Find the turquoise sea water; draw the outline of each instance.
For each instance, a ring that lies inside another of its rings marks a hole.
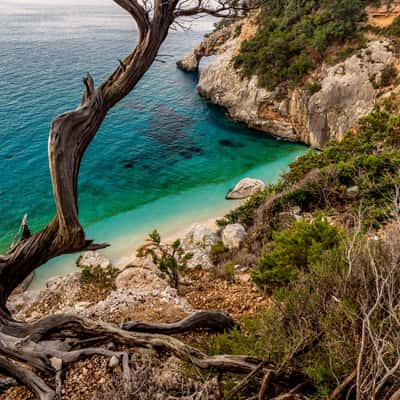
[[[166,235],[194,222],[222,214],[235,205],[223,199],[226,193],[240,177],[251,176],[273,182],[291,160],[306,150],[303,146],[274,140],[266,135],[255,132],[226,118],[223,111],[210,105],[196,94],[196,76],[176,70],[175,61],[201,40],[208,23],[198,24],[192,32],[172,32],[161,50],[165,63],[156,62],[130,96],[111,111],[84,159],[80,176],[79,201],[81,220],[91,238],[114,244],[104,253],[115,260],[123,254],[129,254],[151,229],[157,227]],[[81,77],[89,70],[97,83],[116,67],[118,60],[128,53],[135,41],[134,29],[130,19],[116,7],[103,2],[90,8],[82,2],[67,5],[17,0],[0,2],[0,248],[3,252],[10,243],[24,213],[29,215],[31,228],[38,229],[48,222],[54,211],[47,161],[47,138],[51,120],[58,114],[76,107],[82,92]],[[37,282],[73,267],[74,255],[53,261],[39,270]]]

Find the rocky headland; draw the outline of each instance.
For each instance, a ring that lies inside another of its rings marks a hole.
[[[226,109],[229,116],[235,120],[246,123],[249,127],[268,133],[285,140],[298,141],[317,148],[322,148],[331,140],[340,140],[348,130],[357,128],[359,118],[369,113],[382,95],[390,90],[382,79],[382,73],[390,66],[398,66],[399,60],[394,46],[390,39],[372,34],[366,34],[364,46],[358,51],[333,65],[324,62],[308,76],[304,84],[293,87],[278,86],[272,91],[259,86],[257,75],[250,78],[243,77],[233,63],[233,57],[239,53],[242,43],[253,36],[257,31],[257,15],[251,15],[228,26],[217,30],[206,37],[202,43],[183,59],[177,63],[178,67],[187,71],[197,70],[203,57],[215,56],[210,65],[199,72],[198,92],[213,103]],[[380,6],[368,8],[369,24],[379,28],[389,25],[400,13],[400,2],[391,2]]]

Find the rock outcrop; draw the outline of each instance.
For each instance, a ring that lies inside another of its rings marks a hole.
[[[78,258],[77,262],[77,266],[81,268],[89,268],[100,267],[104,269],[111,267],[111,264],[110,260],[95,251],[89,251],[84,253]]]
[[[372,110],[380,92],[378,87],[381,74],[385,67],[396,63],[396,58],[389,40],[381,40],[375,39],[368,42],[365,48],[345,60],[333,66],[323,64],[309,79],[309,83],[317,83],[312,91],[300,87],[289,89],[278,86],[273,92],[259,87],[257,77],[243,78],[233,65],[232,59],[238,53],[241,43],[255,32],[255,21],[250,18],[243,23],[241,35],[237,36],[235,26],[230,27],[230,35],[226,40],[228,28],[226,28],[223,37],[226,41],[221,44],[222,39],[218,43],[218,47],[209,48],[207,52],[197,52],[197,59],[201,53],[205,55],[213,54],[217,57],[207,68],[200,72],[198,92],[215,104],[224,107],[231,118],[245,123],[253,128],[287,140],[298,141],[321,149],[331,139],[340,140],[346,131],[357,127],[358,120]],[[210,41],[213,34],[205,40]]]
[[[45,287],[41,290],[28,290],[23,293],[14,295],[9,300],[8,307],[17,320],[34,320],[51,313],[75,313],[82,316],[111,322],[125,320],[151,320],[153,315],[159,315],[161,319],[180,317],[192,311],[191,307],[185,299],[179,296],[177,290],[172,288],[165,279],[161,278],[157,272],[156,268],[147,267],[143,266],[130,266],[121,271],[115,280],[115,286],[104,293],[100,290],[90,289],[82,283],[79,272],[71,273],[65,276],[52,278],[47,281]]]
[[[225,247],[230,250],[239,248],[241,244],[245,238],[247,234],[245,228],[240,224],[228,224],[222,232],[222,241]]]
[[[400,0],[382,0],[376,4],[373,3],[366,8],[367,13],[368,17],[368,24],[374,26],[381,28],[387,27],[393,23],[395,19],[400,15]]]
[[[188,261],[187,266],[190,269],[198,268],[200,267],[205,270],[208,270],[212,268],[213,264],[210,258],[211,246],[221,240],[218,234],[217,227],[213,228],[205,224],[193,224],[185,233],[182,240],[182,246],[185,251],[192,253],[192,258]]]
[[[219,240],[219,238],[216,229],[211,229],[208,225],[204,224],[197,224],[199,223],[191,225],[185,233],[182,240],[182,247],[187,251],[188,251],[196,247],[209,248]]]
[[[200,62],[202,58],[220,53],[224,51],[222,45],[229,39],[232,34],[232,27],[227,27],[219,30],[210,35],[206,36],[204,40],[195,48],[187,55],[182,59],[177,62],[177,67],[187,72],[193,72],[198,70]]]
[[[226,196],[227,199],[245,199],[250,197],[256,193],[264,190],[266,186],[262,180],[250,178],[244,178],[238,182],[235,186]]]

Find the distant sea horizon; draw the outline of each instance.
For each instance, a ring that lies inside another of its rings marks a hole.
[[[193,48],[212,27],[212,20],[205,19],[188,32],[171,32],[162,49],[164,63],[156,62],[129,96],[110,112],[83,160],[79,183],[79,204],[81,221],[91,239],[110,242],[112,247],[103,252],[114,261],[132,251],[152,229],[157,228],[164,234],[205,218],[223,214],[236,204],[224,199],[227,191],[242,177],[249,176],[275,182],[288,164],[305,151],[305,147],[298,144],[280,141],[230,120],[221,109],[211,105],[196,93],[197,74],[186,74],[176,68],[175,62]],[[6,251],[18,229],[22,216],[27,212],[32,230],[42,228],[55,213],[47,159],[47,142],[50,123],[55,116],[76,107],[82,94],[82,78],[89,70],[98,85],[118,64],[118,60],[132,51],[136,36],[132,19],[111,2],[62,2],[58,4],[43,0],[12,0],[0,4],[0,216],[0,252]],[[37,286],[50,276],[73,270],[77,255],[58,258],[41,268],[37,275]]]

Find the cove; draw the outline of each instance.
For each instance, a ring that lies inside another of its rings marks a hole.
[[[157,228],[166,236],[194,222],[221,215],[236,205],[224,199],[226,193],[241,177],[248,176],[263,179],[267,182],[275,181],[290,162],[305,151],[305,146],[279,141],[229,120],[221,110],[210,105],[196,93],[196,76],[183,73],[176,68],[175,61],[200,41],[205,32],[199,27],[193,32],[171,32],[161,51],[163,62],[155,63],[129,97],[111,111],[83,160],[79,185],[79,202],[81,221],[91,239],[110,242],[113,246],[103,252],[115,262],[124,255],[130,254],[152,229]],[[49,5],[35,8],[0,7],[0,73],[2,77],[0,85],[0,249],[4,252],[11,242],[24,213],[28,213],[32,230],[40,229],[55,214],[47,163],[47,139],[50,122],[56,115],[76,107],[82,94],[81,78],[89,70],[98,84],[117,64],[119,59],[128,53],[136,39],[130,19],[116,7],[102,6],[97,10],[64,6],[54,7]],[[54,260],[38,270],[35,285],[40,285],[49,277],[74,269],[75,255]]]

